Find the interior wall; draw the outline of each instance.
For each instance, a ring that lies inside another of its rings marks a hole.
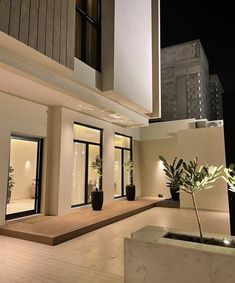
[[[191,160],[196,157],[198,157],[199,163],[201,165],[211,165],[218,166],[222,165],[226,166],[225,159],[224,140],[224,136],[223,127],[212,127],[210,128],[203,128],[188,130],[179,131],[178,136],[178,152],[179,156],[186,160]],[[213,188],[208,190],[204,190],[196,194],[197,204],[199,209],[215,210],[224,211],[228,211],[228,207],[227,186],[225,182],[220,178],[215,184]],[[193,206],[191,198],[187,193],[181,192],[180,203],[181,208],[192,208]]]
[[[0,92],[0,154],[1,152],[0,159],[0,224],[2,226],[5,222],[6,198],[7,189],[8,171],[9,158],[10,156],[10,151],[11,133],[25,134],[26,135],[41,137],[46,137],[47,111],[47,107],[28,101]],[[43,190],[45,184],[43,184]]]
[[[13,200],[31,198],[31,194],[30,190],[33,184],[36,177],[37,153],[37,143],[35,142],[12,139],[11,142],[10,163],[13,169],[14,181],[15,183],[12,192],[11,199]]]

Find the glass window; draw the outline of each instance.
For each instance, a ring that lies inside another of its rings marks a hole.
[[[100,156],[100,146],[94,145],[89,145],[88,163],[88,186],[87,201],[88,203],[91,202],[91,192],[96,186],[99,181],[99,179],[97,173],[92,169],[91,165],[93,161],[95,161],[97,155]],[[98,185],[99,187],[99,184]]]
[[[101,58],[100,50],[100,46],[101,42],[100,37],[101,37],[100,32],[100,0],[76,0],[76,15],[75,48],[75,57],[76,57],[96,70],[100,71],[100,56]]]
[[[71,206],[73,207],[90,203],[91,201],[91,192],[98,184],[99,179],[96,172],[92,169],[91,164],[96,158],[98,156],[102,158],[101,154],[102,152],[101,148],[102,136],[102,130],[78,124],[74,124],[74,160],[72,178],[73,176],[73,183],[71,199]],[[102,182],[98,185],[102,186]]]
[[[115,153],[114,174],[114,197],[122,197],[126,195],[126,186],[131,183],[130,182],[130,174],[124,168],[124,163],[130,160],[132,160],[132,148],[131,144],[132,142],[132,138],[130,137],[115,133]]]
[[[75,124],[74,125],[74,139],[87,142],[91,142],[99,144],[100,142],[100,130],[96,129],[81,125]]]
[[[6,213],[7,219],[38,213],[40,209],[39,207],[40,193],[40,166],[41,168],[40,162],[41,140],[36,138],[31,138],[20,136],[12,136],[11,138],[10,157],[9,170],[7,192],[7,206]]]
[[[85,144],[79,143],[74,143],[74,161],[72,177],[73,176],[72,198],[72,205],[80,204],[84,203],[85,193],[85,155],[86,149]]]
[[[115,146],[117,147],[130,148],[131,146],[131,139],[130,137],[122,136],[124,135],[115,134]]]
[[[122,195],[122,153],[121,149],[117,149],[116,147],[115,152],[115,156],[114,173],[114,197],[118,197]]]

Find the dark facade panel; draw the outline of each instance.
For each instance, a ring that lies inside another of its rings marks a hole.
[[[11,1],[7,0],[1,0],[0,3],[0,30],[3,32],[8,34],[9,32],[9,21],[10,13]]]
[[[60,63],[72,69],[73,69],[74,65],[75,21],[75,0],[0,0],[0,31],[1,31],[9,35]]]

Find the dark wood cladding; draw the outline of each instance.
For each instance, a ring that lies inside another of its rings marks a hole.
[[[74,64],[75,27],[75,0],[0,0],[0,31],[1,31],[9,35],[60,63],[73,70]]]

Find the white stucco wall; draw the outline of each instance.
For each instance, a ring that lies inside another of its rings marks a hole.
[[[151,0],[115,0],[115,20],[114,43],[114,90],[134,102],[148,110],[145,112],[152,112],[152,25]]]
[[[48,168],[54,168],[48,175],[48,181],[47,186],[51,187],[47,192],[47,198],[49,201],[47,207],[47,213],[54,215],[58,214],[61,215],[77,209],[79,208],[71,208],[72,173],[73,159],[73,130],[74,122],[76,122],[103,129],[103,175],[102,182],[103,180],[104,201],[106,203],[114,200],[114,194],[113,190],[114,182],[114,136],[115,132],[132,136],[135,141],[139,139],[139,129],[129,129],[120,127],[68,109],[58,107],[54,109],[53,108],[54,116],[53,120],[61,123],[61,127],[57,123],[58,129],[56,129],[53,125],[54,137],[48,133],[49,140],[53,139],[47,143],[52,146],[48,148],[48,155],[52,154],[48,161]],[[135,178],[137,195],[140,195],[140,177],[137,173]],[[139,162],[139,156],[137,153],[136,158],[136,162]],[[57,145],[54,145],[54,140],[57,140]]]
[[[5,222],[6,196],[7,190],[8,168],[10,153],[10,143],[11,133],[27,135],[39,137],[46,137],[47,113],[47,107],[8,95],[0,92],[0,173],[0,226]]]
[[[211,165],[218,166],[222,165],[226,166],[225,158],[224,139],[223,127],[212,127],[210,128],[203,128],[179,131],[178,136],[178,153],[180,157],[187,161],[192,159],[198,156],[199,165]],[[226,182],[221,179],[216,181],[215,186],[211,189],[202,191],[196,194],[197,205],[199,209],[214,210],[224,211],[228,211],[228,206],[227,187]],[[181,191],[180,206],[183,208],[193,208],[191,196]]]

